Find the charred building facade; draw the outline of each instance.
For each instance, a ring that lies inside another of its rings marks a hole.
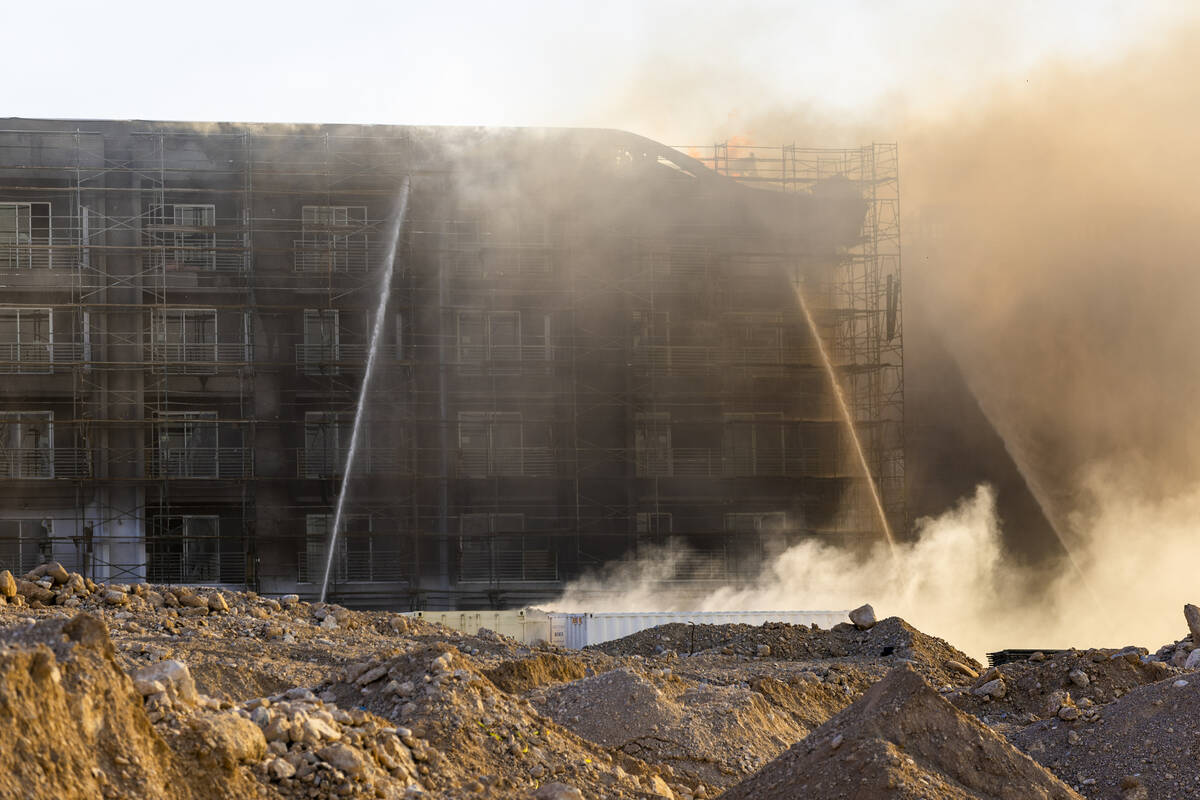
[[[320,590],[337,492],[348,481],[348,514],[332,558],[330,596],[342,603],[407,608],[508,606],[552,598],[572,578],[605,562],[657,549],[676,553],[667,580],[695,587],[752,579],[772,550],[812,535],[868,543],[882,535],[870,493],[795,292],[804,292],[845,393],[888,517],[897,530],[904,525],[903,372],[896,148],[670,148],[630,134],[592,130],[496,130],[29,120],[9,119],[0,134],[0,568],[23,570],[51,557],[97,580],[202,583],[314,595]],[[392,293],[365,413],[364,440],[352,465],[345,459],[380,291]],[[381,286],[384,246],[399,187],[407,176],[412,193],[390,288]]]

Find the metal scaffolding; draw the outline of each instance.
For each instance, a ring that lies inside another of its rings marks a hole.
[[[22,569],[53,556],[99,579],[226,584],[272,591],[313,591],[309,564],[323,559],[331,509],[344,476],[349,417],[360,385],[391,197],[404,174],[414,177],[414,203],[401,250],[381,374],[368,404],[370,437],[352,471],[351,514],[335,560],[335,598],[401,607],[516,603],[550,597],[579,572],[626,554],[688,543],[672,577],[691,585],[751,579],[773,548],[812,535],[867,542],[877,535],[810,337],[778,284],[802,286],[814,299],[893,527],[904,524],[903,379],[897,158],[895,144],[843,150],[735,147],[681,148],[704,166],[633,137],[584,132],[565,149],[514,140],[510,150],[470,140],[478,159],[417,129],[12,121],[0,134],[0,354],[0,492],[12,501],[0,519],[0,565]],[[795,197],[781,224],[736,219],[749,206],[780,207],[762,188]]]

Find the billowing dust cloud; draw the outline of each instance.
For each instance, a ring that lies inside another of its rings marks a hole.
[[[881,552],[866,558],[809,542],[785,551],[750,588],[727,588],[696,602],[661,593],[662,562],[626,565],[602,583],[610,592],[620,577],[623,608],[845,608],[871,601],[881,614],[896,614],[979,655],[984,648],[1139,644],[1155,647],[1180,635],[1182,602],[1200,600],[1195,576],[1200,560],[1200,198],[1200,168],[1195,133],[1200,124],[1200,31],[1193,29],[1102,67],[1046,66],[1023,83],[980,92],[978,101],[931,118],[880,125],[880,137],[900,140],[906,317],[933,329],[954,359],[1057,533],[1060,561],[1033,565],[1013,550],[987,487],[938,517],[919,521],[895,562]],[[799,115],[802,131],[790,130],[787,112],[774,108],[746,121],[762,143],[802,138],[810,112]],[[560,605],[600,608],[586,581],[572,587]]]

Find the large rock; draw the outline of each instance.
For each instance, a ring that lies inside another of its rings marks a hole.
[[[165,660],[138,668],[131,674],[135,684],[149,685],[156,681],[164,686],[168,697],[173,704],[178,703],[195,706],[199,698],[194,681],[186,664],[176,660]]]
[[[316,751],[317,757],[353,778],[363,775],[367,768],[366,761],[360,752],[354,748],[340,743],[327,746]]]
[[[191,719],[190,724],[210,751],[205,756],[226,769],[232,770],[237,764],[261,761],[266,754],[267,743],[262,730],[252,722],[233,712],[210,715],[199,715]]]
[[[583,795],[577,788],[558,782],[542,785],[533,793],[532,798],[535,800],[583,800]]]
[[[849,612],[849,618],[859,630],[865,630],[869,629],[875,625],[877,621],[873,607],[869,604],[865,604]]]
[[[906,800],[936,797],[978,800],[1083,800],[1075,792],[991,730],[942,699],[908,664],[891,671],[855,702],[765,767],[721,796],[722,800],[823,800],[884,797]]]
[[[6,598],[11,598],[17,596],[17,584],[11,572],[7,569],[0,572],[0,595]]]
[[[1200,647],[1200,608],[1192,604],[1185,604],[1184,609],[1184,615],[1194,644]]]
[[[55,585],[62,585],[67,583],[70,578],[70,574],[60,562],[54,561],[46,565],[45,575],[49,576],[53,581]]]

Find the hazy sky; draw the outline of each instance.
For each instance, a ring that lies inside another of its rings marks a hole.
[[[708,141],[713,130],[736,130],[739,116],[768,108],[810,108],[850,117],[867,114],[879,103],[918,112],[938,107],[1000,79],[1015,80],[1045,58],[1104,60],[1135,44],[1152,41],[1198,5],[1193,2],[1059,2],[1012,0],[1002,2],[831,0],[824,2],[480,2],[253,2],[154,3],[89,0],[85,3],[7,3],[5,11],[7,78],[0,87],[0,112],[5,116],[484,125],[585,125],[623,127],[660,138]]]

